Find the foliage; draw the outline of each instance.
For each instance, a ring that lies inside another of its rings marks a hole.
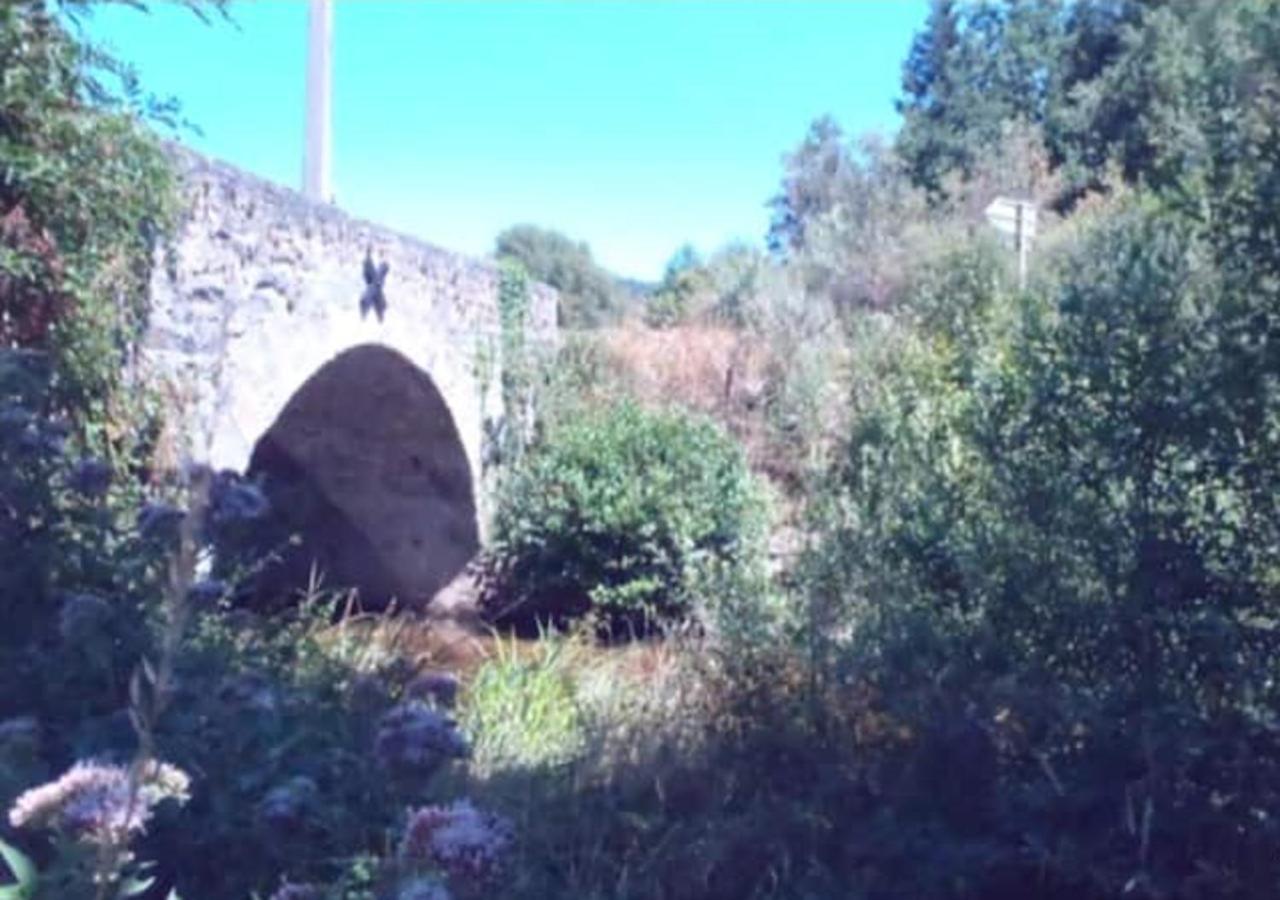
[[[612,276],[595,262],[587,244],[573,241],[561,233],[531,225],[515,225],[502,232],[496,239],[495,254],[499,259],[509,259],[520,263],[534,280],[548,284],[560,292],[559,320],[562,327],[574,329],[598,327],[620,318],[623,305],[623,291],[616,285]]]
[[[647,412],[627,401],[610,408],[586,411],[548,435],[508,480],[496,514],[491,555],[500,596],[514,607],[499,616],[563,618],[595,612],[609,629],[642,628],[648,618],[666,622],[694,614],[689,579],[714,559],[749,568],[754,565],[764,523],[762,504],[739,449],[711,423],[673,412]]]
[[[172,224],[175,207],[173,176],[157,141],[138,124],[140,115],[163,116],[167,109],[142,95],[130,70],[71,32],[62,18],[39,2],[20,2],[0,9],[0,65],[6,73],[0,92],[0,280],[0,341],[5,346],[50,352],[54,362],[48,403],[71,418],[78,438],[93,452],[120,469],[134,463],[139,391],[126,389],[128,368],[145,320],[145,301],[156,247]]]
[[[957,2],[953,0],[935,0],[925,27],[915,39],[903,68],[903,96],[897,105],[905,120],[897,144],[915,183],[937,196],[943,191],[945,176],[954,172],[969,175],[983,156],[998,146],[1002,128],[1008,120],[1043,123],[1060,87],[1054,67],[1062,38],[1058,5],[1054,0]]]
[[[938,200],[954,193],[956,181],[967,180],[1002,143],[1002,132],[1011,122],[1042,129],[1050,160],[1065,176],[1056,204],[1069,207],[1084,191],[1106,187],[1113,167],[1128,182],[1198,197],[1214,186],[1209,170],[1224,163],[1249,166],[1246,146],[1264,147],[1257,139],[1273,127],[1278,73],[1274,51],[1278,14],[1275,4],[1260,0],[1233,3],[1209,3],[1190,0],[1151,4],[1128,0],[1075,0],[1064,5],[1048,0],[1027,2],[938,0],[903,69],[903,96],[898,104],[905,122],[896,144],[915,182]],[[1230,140],[1236,152],[1224,156]]]
[[[829,545],[831,567],[816,582],[838,621],[855,623],[852,640],[828,644],[831,684],[871,691],[916,739],[892,751],[913,787],[949,755],[971,773],[964,785],[934,786],[928,803],[892,802],[893,852],[909,854],[916,839],[951,848],[937,870],[918,869],[912,893],[934,897],[947,882],[967,884],[959,895],[993,896],[1007,883],[1035,881],[1040,895],[1253,896],[1277,877],[1268,848],[1277,840],[1264,810],[1280,790],[1280,762],[1267,747],[1275,668],[1277,510],[1274,503],[1276,395],[1239,348],[1242,335],[1269,328],[1271,298],[1234,295],[1223,283],[1211,242],[1198,226],[1150,202],[1126,210],[1088,235],[1060,261],[1057,278],[1029,295],[1004,296],[970,277],[953,285],[946,296],[989,299],[958,304],[962,318],[923,315],[864,394],[840,478],[848,501]],[[1032,865],[1012,850],[1016,841],[1038,848]],[[1247,770],[1248,800],[1236,787]]]
[[[516,638],[496,638],[494,655],[474,674],[464,699],[464,713],[460,723],[474,744],[473,771],[482,777],[498,766],[541,766],[565,761],[581,751],[582,725],[570,664],[575,648],[568,638],[543,633],[536,648],[523,654]]]
[[[535,412],[535,382],[538,367],[527,334],[530,302],[528,274],[521,264],[510,258],[501,262],[498,296],[501,332],[496,360],[500,365],[500,392],[502,408],[498,416],[485,418],[486,442],[482,457],[486,470],[514,464],[523,454],[530,439],[532,428],[531,420]],[[487,386],[482,378],[482,403]]]
[[[693,312],[695,304],[710,288],[707,270],[693,246],[687,244],[678,249],[666,266],[663,279],[646,302],[644,319],[652,327],[668,327],[687,321]]]

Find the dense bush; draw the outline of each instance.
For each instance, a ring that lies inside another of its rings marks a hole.
[[[1272,850],[1280,836],[1267,810],[1280,800],[1280,761],[1273,740],[1280,591],[1276,562],[1280,515],[1274,501],[1280,404],[1254,349],[1273,327],[1275,296],[1235,294],[1219,275],[1223,265],[1199,225],[1151,201],[1120,207],[1060,260],[1055,276],[1027,295],[1003,295],[952,265],[956,316],[922,315],[865,392],[840,479],[848,504],[828,547],[839,587],[822,595],[850,630],[829,645],[832,685],[869,690],[912,738],[891,751],[897,786],[884,813],[893,822],[885,866],[895,871],[925,838],[946,851],[914,873],[916,896],[943,896],[946,883],[965,882],[961,896],[996,896],[1010,883],[1035,883],[1040,896],[1258,897],[1279,875]],[[928,780],[957,765],[968,771],[963,783]]]
[[[675,412],[649,412],[627,401],[612,408],[589,410],[550,433],[506,482],[495,518],[492,560],[495,571],[495,615],[563,618],[596,612],[610,628],[639,627],[646,618],[671,621],[695,614],[690,582],[709,565],[722,562],[746,569],[758,565],[764,524],[762,501],[738,447],[712,424]]]
[[[593,259],[590,249],[585,243],[577,242],[558,232],[532,225],[517,225],[504,230],[495,241],[495,257],[520,263],[532,278],[556,288],[560,293],[559,322],[562,327],[572,329],[599,327],[622,318],[626,301],[626,294],[610,274]]]

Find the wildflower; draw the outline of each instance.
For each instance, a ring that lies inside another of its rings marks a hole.
[[[497,815],[477,810],[469,800],[463,799],[446,806],[429,806],[410,811],[409,820],[398,852],[403,860],[430,861],[455,877],[478,881],[486,880],[494,874],[512,840],[512,828],[508,820]]]
[[[375,754],[384,766],[393,769],[429,774],[449,759],[464,757],[469,753],[468,748],[454,721],[420,701],[411,700],[393,707],[380,719],[375,744]]]
[[[272,894],[269,900],[322,900],[324,892],[320,885],[285,882]]]
[[[254,520],[263,516],[269,508],[269,503],[257,484],[244,478],[234,471],[226,470],[214,475],[210,484],[209,495],[209,513],[213,522],[221,524],[229,522]]]
[[[455,705],[460,683],[456,676],[451,673],[440,670],[432,670],[423,673],[409,683],[404,690],[407,698],[433,702],[441,708],[452,709]]]
[[[77,763],[57,780],[29,790],[18,797],[9,812],[9,821],[13,828],[52,828],[89,843],[109,843],[143,830],[155,806],[168,798],[184,804],[189,797],[189,778],[178,768],[162,763],[148,763],[140,770],[136,785],[128,769],[122,766],[89,761]]]
[[[427,877],[418,877],[400,885],[395,895],[395,900],[452,900],[452,897],[445,885],[435,878]]]
[[[273,829],[289,832],[299,830],[304,823],[306,815],[313,804],[318,793],[317,784],[311,779],[304,776],[297,776],[269,791],[258,804],[258,814],[263,823]]]
[[[85,497],[93,499],[105,495],[111,484],[113,472],[108,464],[96,458],[88,457],[78,461],[68,474],[67,480],[69,488]]]
[[[171,504],[156,502],[150,502],[143,505],[138,517],[137,524],[138,529],[143,538],[159,540],[172,540],[176,535],[178,526],[186,514],[184,510]]]
[[[114,613],[111,604],[96,595],[86,593],[69,595],[64,600],[59,613],[59,634],[66,643],[75,645],[99,636]]]
[[[153,806],[168,798],[183,806],[190,798],[190,777],[181,769],[173,765],[152,760],[146,763],[142,770],[140,781],[140,791],[145,800]]]

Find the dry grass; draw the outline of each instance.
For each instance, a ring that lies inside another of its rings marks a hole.
[[[687,325],[659,330],[637,325],[627,325],[603,334],[605,350],[639,398],[655,402],[680,404],[707,414],[729,418],[737,411],[754,409],[763,403],[771,355],[767,346],[758,338],[737,330],[705,325]]]
[[[655,406],[678,405],[714,418],[741,442],[753,469],[776,478],[777,452],[770,444],[767,411],[771,382],[778,363],[771,348],[757,335],[721,326],[692,324],[657,330],[636,323],[601,333],[602,348],[622,386],[642,403]]]

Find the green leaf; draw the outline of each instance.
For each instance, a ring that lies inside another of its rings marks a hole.
[[[0,858],[3,858],[16,881],[15,885],[5,887],[5,891],[13,891],[12,896],[19,898],[32,895],[38,880],[38,873],[34,862],[27,856],[19,850],[0,839]]]
[[[121,886],[118,896],[124,898],[136,896],[143,893],[150,888],[155,881],[155,877],[138,878],[134,877],[125,881]]]

